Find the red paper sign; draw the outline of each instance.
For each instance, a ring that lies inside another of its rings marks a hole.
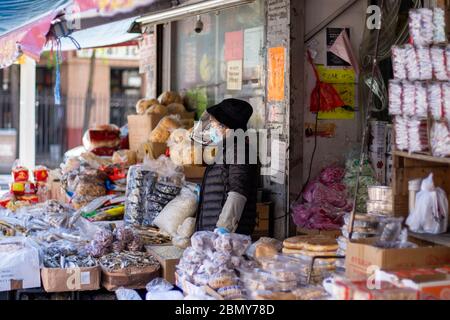
[[[225,61],[236,60],[242,60],[244,56],[243,47],[243,31],[241,30],[242,31],[229,32],[225,33]]]

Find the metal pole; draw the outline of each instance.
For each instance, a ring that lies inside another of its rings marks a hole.
[[[354,198],[353,201],[353,207],[350,219],[350,223],[348,227],[349,236],[349,240],[351,240],[353,235],[354,225],[355,218],[356,212],[357,199],[360,185],[360,176],[361,176],[365,158],[366,144],[368,133],[368,125],[371,115],[370,111],[372,107],[374,94],[372,89],[374,84],[376,71],[378,62],[379,46],[381,30],[382,22],[382,18],[384,6],[384,0],[381,0],[380,9],[381,15],[379,28],[377,29],[375,50],[373,58],[372,75],[371,87],[370,90],[367,108],[364,109],[367,114],[364,120],[363,127],[363,131],[360,154],[360,158],[359,169],[357,173]]]

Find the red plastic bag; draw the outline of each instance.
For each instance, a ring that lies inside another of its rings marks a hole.
[[[344,107],[345,105],[339,94],[336,90],[331,84],[327,83],[321,81],[316,67],[313,62],[309,50],[308,53],[308,59],[314,71],[316,78],[316,85],[311,94],[310,112],[314,113],[323,112],[330,112],[336,109]]]

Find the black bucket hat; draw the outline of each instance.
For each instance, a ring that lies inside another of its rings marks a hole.
[[[241,129],[245,131],[247,130],[247,125],[253,113],[253,109],[251,105],[247,102],[242,100],[236,99],[225,99],[220,103],[205,110],[211,115],[218,121],[229,128],[234,130]]]

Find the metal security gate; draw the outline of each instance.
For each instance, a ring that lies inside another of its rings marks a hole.
[[[42,164],[52,168],[57,167],[62,160],[64,152],[66,151],[67,140],[66,127],[67,98],[62,96],[60,105],[55,105],[54,97],[52,92],[39,92],[36,96],[36,164]]]

